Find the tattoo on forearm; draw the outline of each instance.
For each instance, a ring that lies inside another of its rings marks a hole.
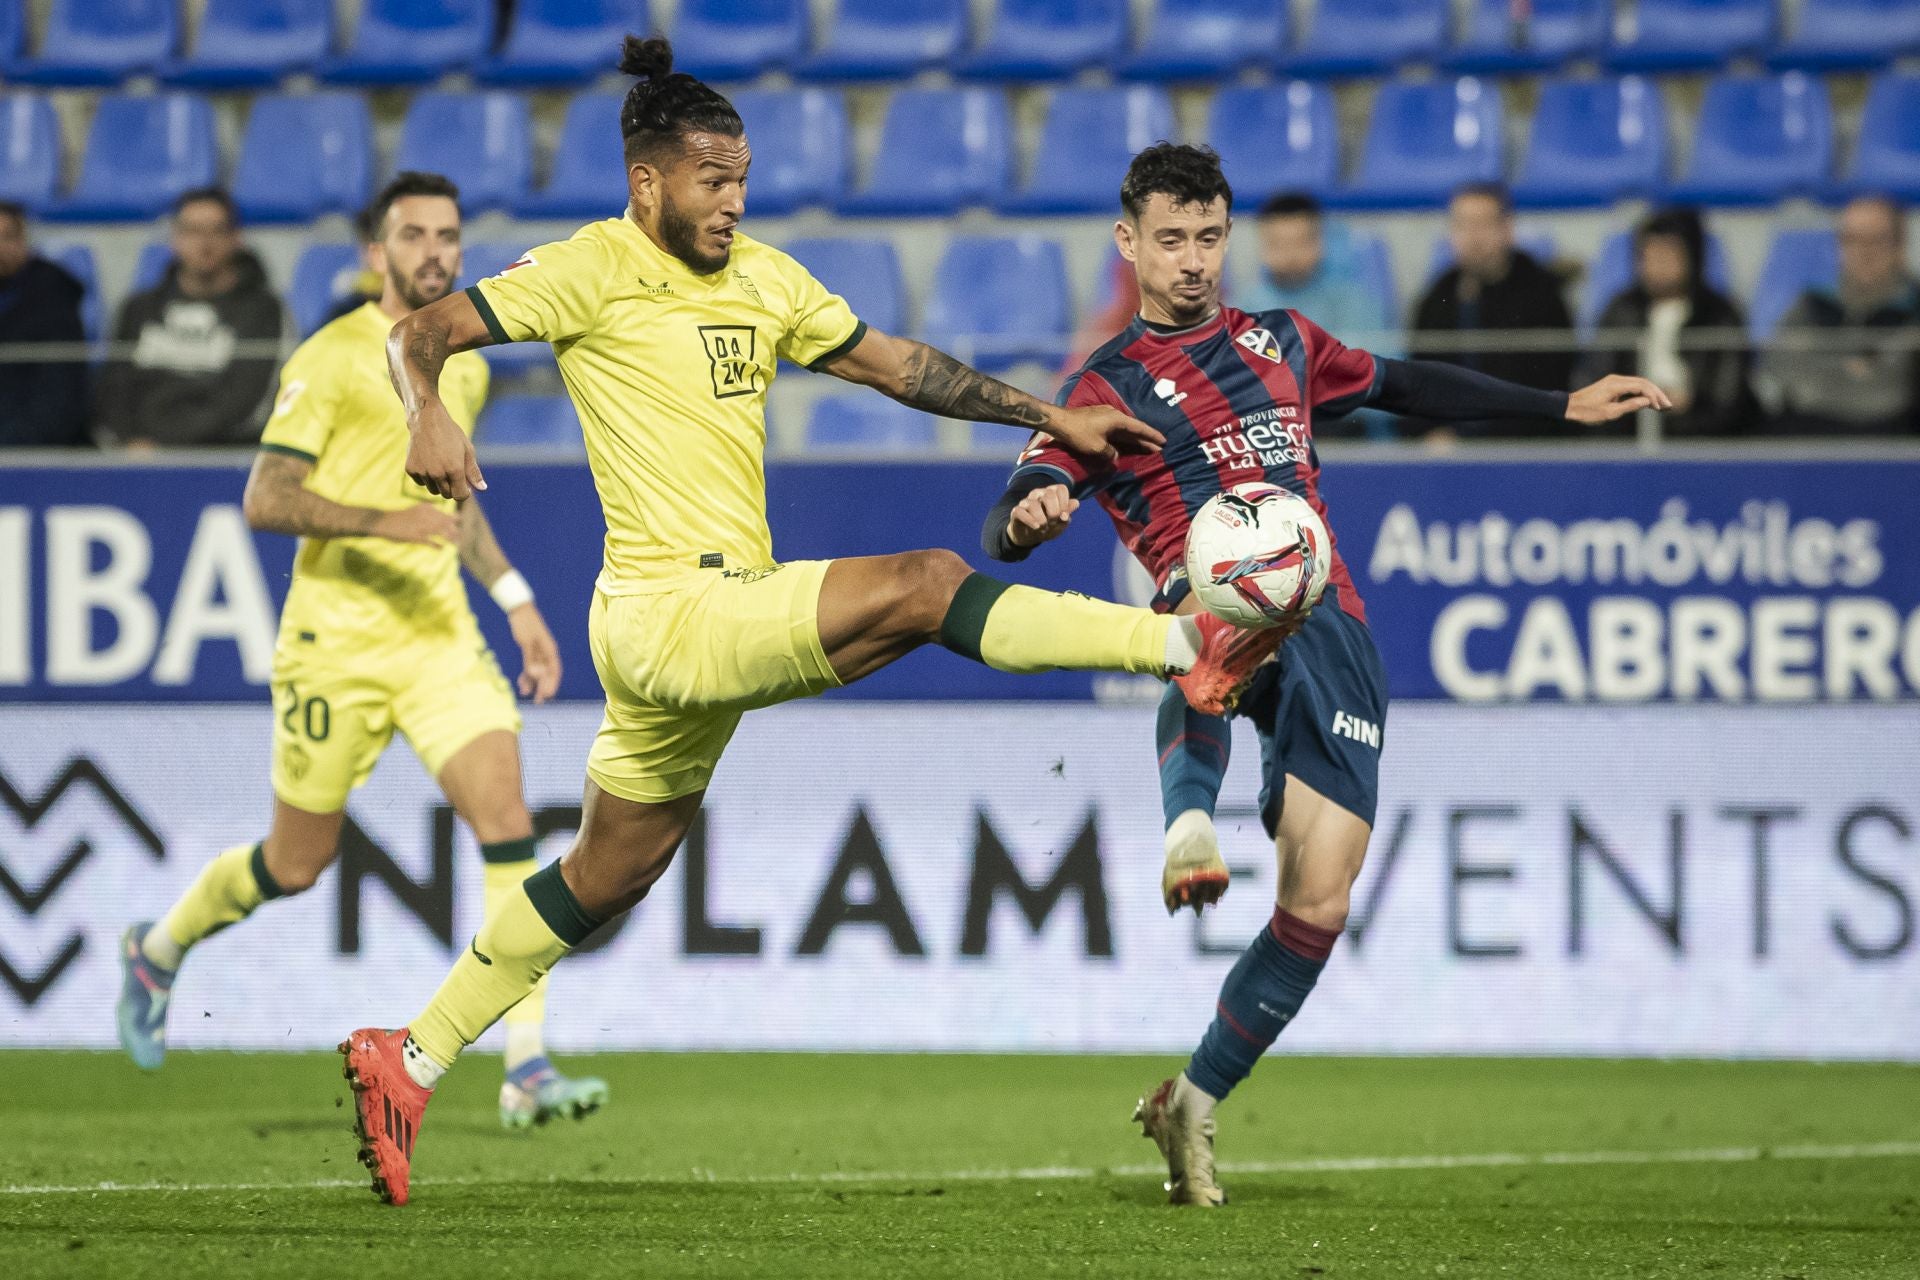
[[[904,403],[942,416],[1011,425],[1037,427],[1047,422],[1044,406],[1030,395],[975,370],[944,353],[925,344],[913,343],[903,367],[903,391],[896,397]]]
[[[477,500],[468,498],[459,508],[461,562],[466,571],[483,585],[490,587],[512,568]]]
[[[388,372],[394,389],[411,411],[420,393],[430,395],[438,388],[438,379],[451,350],[449,333],[440,325],[417,316],[405,325],[405,333],[397,332],[388,340]]]
[[[352,507],[330,501],[305,488],[303,481],[313,468],[311,463],[284,454],[260,453],[256,458],[245,496],[246,517],[255,528],[290,535],[323,538],[367,535],[383,513],[373,509]]]

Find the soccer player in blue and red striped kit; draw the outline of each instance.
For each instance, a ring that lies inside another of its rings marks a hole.
[[[1247,313],[1221,305],[1220,288],[1231,221],[1231,190],[1211,149],[1162,143],[1135,156],[1122,187],[1116,243],[1137,274],[1142,308],[1127,329],[1093,353],[1061,389],[1061,404],[1113,406],[1157,428],[1166,438],[1161,452],[1102,461],[1079,458],[1042,434],[1034,436],[982,531],[984,547],[997,560],[1018,560],[1064,531],[1082,499],[1098,498],[1122,540],[1157,583],[1156,609],[1186,613],[1198,610],[1185,579],[1182,557],[1191,517],[1208,498],[1235,484],[1264,480],[1305,496],[1333,529],[1319,493],[1313,422],[1366,406],[1438,421],[1518,417],[1601,423],[1671,403],[1655,384],[1613,375],[1571,394],[1530,389],[1447,364],[1383,359],[1343,345],[1296,311]],[[1162,696],[1157,736],[1168,839],[1162,890],[1169,910],[1216,901],[1228,883],[1211,817],[1230,753],[1229,711],[1254,722],[1264,756],[1261,812],[1279,862],[1277,909],[1225,979],[1214,1019],[1185,1069],[1144,1098],[1136,1115],[1168,1161],[1173,1202],[1212,1206],[1226,1200],[1213,1175],[1214,1108],[1251,1069],[1310,995],[1343,927],[1374,819],[1388,689],[1362,603],[1336,547],[1326,595],[1298,628],[1243,632]]]

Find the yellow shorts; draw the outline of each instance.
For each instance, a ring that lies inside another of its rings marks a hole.
[[[590,621],[591,650],[607,699],[605,715],[589,754],[588,776],[606,792],[637,802],[658,803],[705,788],[743,712],[818,693],[839,684],[818,637],[817,605],[828,561],[795,561],[762,569],[698,571],[667,591],[611,597],[595,592]]]
[[[522,724],[511,688],[486,644],[475,634],[469,644],[459,642],[401,651],[363,669],[345,669],[283,650],[277,655],[272,681],[275,719],[272,779],[275,795],[292,806],[316,814],[342,810],[351,791],[366,781],[397,727],[429,772],[435,776],[454,755],[486,733],[501,729],[517,734]]]

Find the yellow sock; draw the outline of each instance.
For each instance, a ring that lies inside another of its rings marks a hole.
[[[142,946],[149,959],[168,968],[177,967],[181,953],[204,938],[248,916],[264,902],[283,894],[266,870],[262,845],[256,843],[227,849],[207,864],[195,881],[151,931]]]
[[[497,916],[514,895],[520,894],[524,881],[538,870],[538,862],[532,855],[536,842],[530,837],[522,840],[483,845],[485,919],[490,920]],[[544,1020],[548,978],[543,975],[530,993],[506,1012],[503,1019],[508,1029],[507,1069],[511,1070],[527,1059],[540,1056],[544,1052],[541,1031]]]
[[[942,625],[941,644],[1002,671],[1027,674],[1059,669],[1122,671],[1159,675],[1166,674],[1168,634],[1174,618],[1073,593],[1054,593],[973,574],[963,582]]]
[[[408,1024],[411,1037],[434,1063],[443,1068],[450,1066],[462,1050],[534,990],[557,960],[586,938],[600,922],[587,915],[562,878],[558,861],[524,880],[521,893],[505,895],[497,912],[490,912],[472,943],[461,955],[425,1010]]]

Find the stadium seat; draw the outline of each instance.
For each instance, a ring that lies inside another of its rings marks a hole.
[[[333,6],[331,0],[207,0],[191,52],[162,69],[162,78],[169,83],[205,87],[240,87],[270,85],[287,74],[316,66],[328,55],[332,40]]]
[[[1049,238],[1025,235],[1014,237],[957,236],[951,239],[938,265],[923,327],[927,340],[986,371],[1001,371],[1028,359],[1056,365],[1064,357],[1073,323],[1064,258],[1060,244]]]
[[[1091,67],[1112,65],[1125,54],[1128,11],[1127,0],[1000,0],[991,26],[976,49],[958,59],[953,66],[955,74],[989,79],[1022,80],[1065,79]]]
[[[423,170],[444,174],[460,186],[462,207],[468,212],[511,206],[528,193],[532,150],[532,128],[526,99],[504,90],[472,93],[428,91],[415,95],[404,115],[393,170]]]
[[[1529,16],[1523,25],[1515,24],[1513,0],[1471,0],[1462,36],[1443,61],[1448,69],[1463,73],[1490,74],[1545,70],[1592,55],[1605,46],[1611,28],[1612,0],[1529,0]]]
[[[995,204],[1002,213],[1033,214],[1112,213],[1117,209],[1119,188],[1133,154],[1156,142],[1176,136],[1171,100],[1158,86],[1137,85],[1123,88],[1060,88],[1052,94],[1038,144],[1032,174],[1024,190],[1004,194]]]
[[[1591,330],[1608,303],[1631,284],[1635,271],[1632,231],[1621,231],[1608,236],[1589,265],[1586,279],[1581,291],[1577,319],[1582,330]],[[1729,265],[1725,244],[1718,235],[1710,232],[1706,240],[1705,279],[1719,292],[1730,294]]]
[[[473,242],[463,245],[462,270],[456,286],[463,288],[483,279],[498,275],[522,257],[529,246],[524,240],[510,242]],[[543,342],[522,342],[488,346],[480,350],[496,374],[519,374],[539,367],[554,368],[555,361],[551,346]]]
[[[1888,73],[1875,77],[1868,91],[1852,163],[1836,194],[1843,196],[1872,192],[1888,193],[1906,200],[1920,200],[1920,75]]]
[[[1512,189],[1516,204],[1534,207],[1598,205],[1659,190],[1666,178],[1667,126],[1663,100],[1656,86],[1640,76],[1591,80],[1554,79],[1542,84],[1534,115],[1529,146]]]
[[[1250,209],[1276,192],[1294,190],[1328,193],[1339,180],[1340,137],[1333,94],[1325,85],[1295,81],[1271,86],[1228,86],[1214,94],[1209,113],[1208,140],[1222,158],[1223,168],[1241,207]]]
[[[647,0],[518,0],[512,10],[512,24],[498,53],[484,59],[474,71],[482,84],[555,86],[586,82],[617,67],[624,35],[651,29]]]
[[[1279,58],[1278,69],[1289,74],[1313,77],[1357,76],[1391,72],[1409,63],[1437,61],[1443,53],[1449,6],[1448,0],[1323,0],[1314,12],[1300,48]]]
[[[784,68],[801,60],[807,41],[807,0],[679,0],[673,25],[674,69],[712,80],[749,80],[774,67]]]
[[[26,5],[16,0],[12,3],[0,4],[0,77],[10,77],[15,67],[25,54],[27,39],[25,13]]]
[[[1012,132],[1005,96],[996,90],[974,87],[959,89],[897,89],[889,96],[879,144],[865,190],[844,196],[838,206],[841,213],[879,215],[947,215],[967,207],[987,204],[1011,187],[1013,167]]]
[[[50,99],[36,94],[12,93],[0,97],[0,200],[15,202],[36,210],[50,205],[56,198],[61,168],[61,148],[58,122]]]
[[[173,261],[172,247],[167,240],[154,240],[143,246],[137,259],[128,292],[136,293],[148,290],[160,284],[164,279]]]
[[[1837,237],[1831,229],[1777,231],[1753,292],[1749,314],[1750,333],[1756,341],[1767,341],[1787,312],[1809,288],[1833,288],[1839,279],[1839,254]]]
[[[805,443],[809,450],[879,454],[924,455],[938,450],[938,425],[934,417],[879,395],[864,391],[856,393],[823,396],[813,403],[807,420]]]
[[[1776,28],[1776,0],[1637,0],[1632,35],[1616,44],[1607,57],[1610,64],[1620,70],[1651,71],[1697,70],[1721,66],[1737,56],[1755,53],[1772,42]]]
[[[1515,249],[1526,253],[1544,266],[1551,266],[1556,259],[1557,251],[1555,238],[1550,232],[1530,229],[1517,231],[1514,240]],[[1435,237],[1424,284],[1428,285],[1455,264],[1455,253],[1450,237],[1444,231]]]
[[[489,0],[367,0],[359,15],[347,52],[324,66],[324,77],[343,84],[405,84],[430,82],[449,70],[478,64],[493,42],[495,5]]]
[[[624,96],[619,93],[582,93],[570,99],[561,127],[547,184],[539,191],[519,199],[511,208],[515,216],[530,218],[592,218],[616,216],[625,208],[627,183],[619,121]]]
[[[842,296],[858,318],[874,328],[890,334],[906,333],[906,304],[903,277],[896,250],[890,240],[831,237],[812,237],[792,239],[782,247],[828,288]]]
[[[360,251],[353,244],[323,243],[308,246],[298,257],[286,299],[299,338],[305,338],[321,326],[335,306],[349,295],[360,272]]]
[[[1692,156],[1684,176],[1669,189],[1671,200],[1708,204],[1767,204],[1791,195],[1817,193],[1832,174],[1833,121],[1824,83],[1798,71],[1775,76],[1756,75],[1719,78],[1709,84],[1696,124]]]
[[[115,84],[134,74],[156,68],[173,54],[179,42],[179,21],[176,0],[51,0],[41,43],[33,57],[21,59],[9,69],[9,78],[18,82],[74,86]],[[26,0],[9,0],[10,4],[26,9]]]
[[[476,444],[483,450],[492,446],[539,446],[570,457],[584,457],[585,447],[581,426],[570,398],[565,395],[513,395],[491,400],[481,414],[475,433]]]
[[[363,95],[340,90],[301,95],[260,95],[253,98],[231,185],[232,194],[244,222],[304,222],[328,212],[353,214],[369,199],[374,155],[374,130],[367,102]]]
[[[754,156],[748,193],[749,209],[756,215],[781,215],[803,207],[836,203],[846,187],[848,130],[843,100],[838,92],[819,88],[784,90],[742,90],[730,96],[745,125]]]
[[[1351,207],[1436,207],[1445,204],[1453,190],[1464,183],[1499,181],[1503,176],[1503,117],[1499,91],[1492,83],[1466,76],[1457,80],[1385,84],[1377,95],[1358,170],[1350,187],[1337,198]]]
[[[90,341],[98,340],[105,331],[105,309],[99,286],[94,254],[88,245],[77,243],[45,243],[38,248],[43,257],[68,271],[83,287],[81,314],[84,336]]]
[[[1396,324],[1402,314],[1390,249],[1383,237],[1348,231],[1349,249],[1357,265],[1362,286],[1376,301],[1389,326]]]
[[[793,69],[802,78],[848,81],[909,78],[920,71],[944,65],[955,57],[966,38],[967,10],[965,0],[843,0],[822,48]]]
[[[1822,70],[1863,69],[1882,65],[1901,55],[1920,52],[1920,5],[1911,0],[1803,0],[1794,33],[1768,56],[1769,65],[1779,69]]]
[[[1119,64],[1115,73],[1128,78],[1160,80],[1200,80],[1228,75],[1250,65],[1269,65],[1282,54],[1287,34],[1287,6],[1285,0],[1158,0],[1134,51]]]
[[[161,214],[184,191],[214,183],[218,169],[213,111],[205,99],[182,91],[150,96],[108,95],[100,99],[89,133],[79,177],[70,196],[45,210],[45,216],[77,221],[144,220]]]

